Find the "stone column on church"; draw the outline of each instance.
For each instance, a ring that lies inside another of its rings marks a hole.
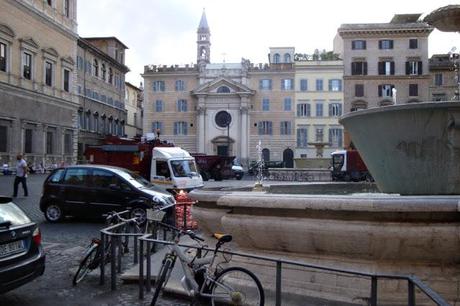
[[[242,164],[244,165],[248,165],[249,151],[248,141],[249,137],[249,129],[248,106],[248,98],[246,97],[242,97],[241,100],[241,105],[240,109],[241,115],[241,133],[240,137],[241,141],[240,145],[241,151],[240,155],[241,153],[240,159]]]
[[[207,153],[206,150],[205,142],[206,120],[205,122],[206,110],[204,105],[205,103],[205,98],[203,97],[199,97],[197,112],[198,112],[198,146],[197,144],[198,153]]]

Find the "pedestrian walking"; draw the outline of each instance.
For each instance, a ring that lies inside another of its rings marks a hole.
[[[24,191],[24,196],[28,197],[27,181],[26,183],[27,175],[27,164],[25,160],[23,158],[21,154],[18,154],[16,158],[17,159],[16,172],[16,176],[14,182],[14,190],[13,197],[17,197],[19,183],[21,183]]]

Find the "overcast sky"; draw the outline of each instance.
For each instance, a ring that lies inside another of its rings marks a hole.
[[[418,0],[387,0],[378,2],[369,0],[338,0],[318,1],[296,0],[128,0],[78,0],[78,32],[81,37],[115,36],[129,47],[126,54],[126,64],[131,70],[125,79],[137,86],[142,80],[143,65],[153,64],[170,65],[177,64],[181,65],[196,63],[196,32],[204,7],[211,32],[211,62],[223,62],[240,62],[243,57],[254,63],[266,63],[269,47],[285,46],[294,47],[297,53],[312,53],[316,49],[332,50],[333,40],[339,26],[345,23],[372,23],[389,22],[395,13],[421,13],[425,15],[438,8],[450,4],[458,4],[453,1],[443,0],[422,1]],[[454,45],[460,50],[460,33],[446,33],[436,30],[430,35],[429,46],[429,54],[448,53]]]

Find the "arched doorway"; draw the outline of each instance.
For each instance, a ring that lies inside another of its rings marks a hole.
[[[294,154],[292,150],[288,148],[283,151],[283,163],[285,168],[292,168],[294,167],[293,158]]]
[[[265,162],[268,161],[270,161],[270,150],[266,148],[265,147],[262,151],[262,157]]]

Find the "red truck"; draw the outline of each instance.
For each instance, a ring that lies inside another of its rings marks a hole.
[[[331,171],[333,181],[373,181],[373,179],[365,164],[357,150],[339,150],[332,153],[332,166]]]

